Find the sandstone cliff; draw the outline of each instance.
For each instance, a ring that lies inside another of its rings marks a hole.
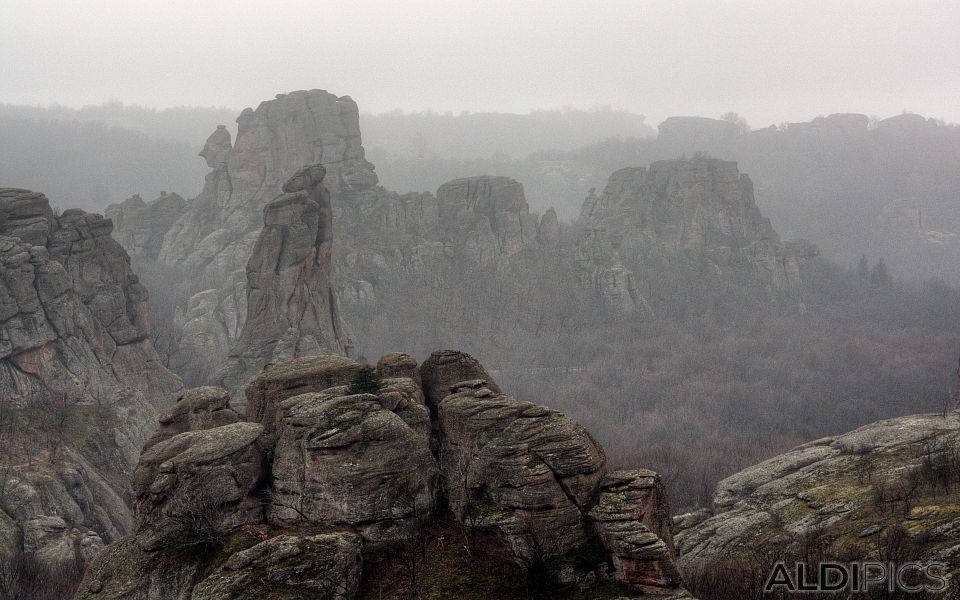
[[[212,388],[191,390],[161,418],[162,428],[143,451],[133,482],[137,508],[135,534],[106,548],[89,568],[77,596],[82,599],[167,598],[310,597],[348,599],[371,593],[397,599],[416,587],[427,596],[455,589],[496,599],[516,597],[532,581],[556,599],[584,590],[599,599],[639,592],[654,598],[686,598],[676,566],[667,499],[658,475],[649,471],[607,472],[604,452],[581,426],[560,413],[506,396],[474,358],[456,351],[434,353],[421,367],[408,355],[393,353],[378,361],[379,381],[361,378],[362,366],[340,355],[307,357],[272,363],[247,388],[247,413],[244,421],[229,409],[226,392]],[[462,556],[454,566],[447,563],[452,551]]]
[[[75,209],[56,215],[44,195],[20,189],[0,189],[0,435],[4,449],[0,462],[0,554],[9,559],[20,552],[29,553],[48,565],[88,559],[102,545],[130,532],[127,484],[141,447],[161,408],[173,400],[181,387],[179,379],[161,365],[149,339],[150,323],[146,291],[131,271],[127,254],[110,236],[111,220]]]
[[[739,281],[748,285],[766,286],[774,290],[788,289],[799,284],[799,261],[817,254],[816,248],[806,242],[783,242],[755,204],[751,179],[738,171],[736,163],[712,159],[697,158],[655,162],[647,169],[640,167],[622,169],[612,174],[601,196],[591,194],[585,201],[581,216],[584,233],[577,247],[577,257],[586,285],[595,287],[613,308],[621,312],[650,309],[646,296],[657,293],[658,282],[665,276],[677,279],[694,276],[706,281]]]

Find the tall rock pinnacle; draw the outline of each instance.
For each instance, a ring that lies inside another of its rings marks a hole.
[[[282,186],[283,192],[265,206],[263,213],[263,226],[247,265],[247,317],[238,340],[231,351],[223,384],[234,390],[261,370],[264,365],[275,360],[330,353],[348,355],[352,353],[352,343],[338,314],[336,298],[330,284],[332,237],[332,216],[329,192],[324,184],[326,170],[321,164],[303,166]]]

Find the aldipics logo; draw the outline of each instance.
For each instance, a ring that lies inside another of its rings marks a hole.
[[[936,562],[908,562],[904,563],[858,562],[848,564],[824,562],[812,567],[802,562],[789,566],[782,562],[775,565],[764,586],[764,593],[783,591],[794,593],[810,593],[873,592],[880,591],[913,593],[946,591],[948,584],[946,577],[947,565]]]

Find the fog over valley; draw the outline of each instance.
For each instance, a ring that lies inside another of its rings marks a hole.
[[[486,599],[725,600],[796,597],[801,583],[818,598],[960,598],[960,36],[960,8],[945,2],[414,2],[93,2],[69,4],[43,1],[6,3],[0,23],[0,491],[0,600]]]

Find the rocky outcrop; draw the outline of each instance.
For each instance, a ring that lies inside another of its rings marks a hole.
[[[189,431],[152,445],[142,455],[133,477],[133,488],[136,499],[137,544],[145,550],[154,550],[164,546],[208,544],[219,536],[244,524],[262,521],[262,503],[251,494],[260,481],[262,470],[262,454],[257,443],[263,431],[262,424],[239,422],[213,428]]]
[[[77,597],[86,599],[157,598],[231,598],[253,593],[279,597],[356,598],[366,561],[428,560],[438,523],[452,523],[471,535],[483,535],[518,565],[546,564],[559,585],[575,583],[585,590],[606,579],[619,590],[654,593],[654,597],[684,597],[676,571],[667,500],[657,475],[648,471],[607,473],[604,451],[580,425],[558,412],[502,394],[479,362],[463,352],[439,351],[419,366],[409,354],[390,353],[378,361],[381,380],[347,357],[325,356],[293,359],[269,365],[247,389],[247,420],[220,424],[234,418],[223,389],[190,389],[162,418],[162,429],[144,451],[133,482],[138,506],[135,535],[102,551],[87,573]]]
[[[1,189],[0,198],[0,412],[19,423],[17,428],[0,427],[5,451],[0,460],[0,553],[30,552],[49,565],[88,559],[99,547],[128,533],[131,526],[126,490],[136,457],[160,410],[174,399],[182,386],[179,379],[161,365],[150,341],[150,322],[146,291],[131,271],[128,256],[110,236],[111,220],[74,209],[57,216],[44,195],[20,189]]]
[[[340,532],[312,535],[279,535],[232,556],[212,574],[197,585],[192,597],[198,600],[231,600],[235,598],[257,596],[294,599],[313,597],[335,600],[348,600],[355,597],[360,584],[362,569],[362,542],[355,534]]]
[[[240,337],[229,355],[230,364],[223,383],[234,389],[261,370],[264,365],[277,360],[334,353],[346,355],[352,353],[352,343],[338,312],[337,299],[330,284],[332,241],[332,219],[329,194],[323,183],[327,172],[320,164],[299,169],[284,185],[282,193],[264,208],[264,225],[247,266],[247,314]]]
[[[348,527],[359,532],[367,543],[376,544],[407,539],[422,522],[418,521],[434,511],[438,490],[439,471],[426,437],[416,431],[373,394],[352,394],[345,388],[334,388],[327,391],[296,396],[283,402],[277,418],[277,439],[272,470],[275,494],[268,510],[270,524],[281,527],[304,523],[321,525],[329,528]]]
[[[447,494],[452,511],[461,519],[468,518],[473,511],[483,510],[517,554],[523,555],[537,548],[549,548],[559,556],[586,543],[586,534],[580,524],[594,499],[598,483],[605,472],[605,456],[602,450],[582,427],[562,414],[494,392],[479,379],[451,385],[452,393],[439,402],[438,415],[441,449],[441,467],[447,482]]]
[[[174,213],[169,196],[147,204],[133,198],[110,209],[123,225],[115,234],[137,260],[161,262],[152,285],[169,285],[167,271],[174,271],[184,283],[179,305],[180,350],[170,363],[192,386],[210,382],[226,363],[232,347],[251,345],[239,339],[248,315],[261,307],[245,306],[248,266],[257,266],[263,257],[252,256],[264,223],[263,212],[283,191],[282,186],[304,165],[319,165],[326,170],[324,181],[333,222],[342,233],[335,248],[326,247],[335,296],[355,313],[374,308],[378,299],[388,297],[415,277],[425,285],[434,285],[443,267],[503,269],[515,255],[555,244],[560,234],[555,212],[545,214],[542,224],[536,214],[530,212],[520,183],[507,177],[480,176],[454,180],[442,186],[436,193],[398,193],[379,188],[373,166],[364,159],[357,106],[349,97],[338,97],[319,89],[282,95],[240,115],[235,142],[226,127],[217,127],[200,154],[211,169],[201,194],[188,202],[180,217],[170,226],[167,221]],[[277,355],[281,357],[341,351],[336,343],[320,340],[318,349]],[[312,340],[287,340],[280,345],[285,352],[293,342],[312,344]],[[252,365],[244,374],[253,377],[262,363]],[[164,241],[158,252],[153,249],[157,239]]]
[[[599,484],[599,497],[589,515],[606,548],[610,549],[614,569],[613,574],[614,579],[642,589],[662,590],[676,587],[681,581],[675,562],[675,552],[670,525],[670,511],[664,486],[657,474],[647,470],[617,471],[604,477]]]
[[[246,405],[246,419],[264,425],[266,435],[272,435],[275,430],[279,404],[286,399],[310,392],[319,392],[349,383],[361,366],[353,360],[340,356],[318,356],[300,358],[267,365],[259,375],[245,387]]]
[[[457,255],[468,257],[472,263],[482,267],[513,255],[537,240],[538,216],[529,212],[521,183],[506,177],[477,176],[450,181],[441,186],[437,191],[439,226],[442,234],[454,248]]]
[[[321,164],[328,170],[327,185],[334,193],[372,188],[378,182],[372,166],[365,160],[359,130],[359,113],[356,103],[347,96],[338,97],[323,90],[310,90],[278,95],[275,100],[263,102],[256,110],[247,108],[239,115],[236,141],[232,146],[229,131],[220,126],[211,136],[201,154],[213,170],[207,177],[203,192],[189,204],[187,211],[166,234],[159,259],[166,264],[183,265],[221,277],[244,267],[250,257],[262,223],[261,213],[265,205],[281,192],[281,188],[295,172],[305,165]]]
[[[641,292],[640,280],[685,272],[718,282],[743,278],[774,290],[789,289],[799,284],[799,261],[817,254],[816,248],[805,241],[782,243],[768,220],[762,216],[754,201],[752,181],[737,170],[736,163],[711,159],[697,158],[655,162],[647,169],[639,167],[622,169],[612,174],[601,197],[590,196],[585,203],[581,219],[585,232],[578,246],[576,255],[585,285],[594,287],[618,312],[649,311],[647,300]]]
[[[159,418],[159,428],[145,444],[144,452],[155,445],[181,433],[213,428],[238,422],[243,418],[229,406],[230,397],[228,392],[221,388],[207,386],[186,390],[177,400],[174,406],[162,412]]]
[[[960,491],[956,485],[944,485],[935,473],[955,468],[957,442],[960,437],[960,416],[956,414],[918,415],[880,421],[842,435],[813,441],[722,480],[717,486],[713,502],[714,513],[687,515],[677,518],[676,542],[684,570],[742,555],[744,551],[772,544],[785,550],[793,539],[812,539],[827,530],[833,547],[854,551],[862,544],[886,545],[889,534],[905,533],[898,543],[910,548],[910,560],[941,560],[956,572],[960,550],[957,541],[960,530],[960,514],[956,509]]]
[[[118,204],[111,204],[105,210],[105,216],[113,222],[114,227],[112,233],[113,238],[123,246],[131,256],[140,259],[157,260],[162,247],[164,235],[186,210],[187,201],[177,194],[161,192],[161,196],[149,202],[145,202],[138,194]]]

